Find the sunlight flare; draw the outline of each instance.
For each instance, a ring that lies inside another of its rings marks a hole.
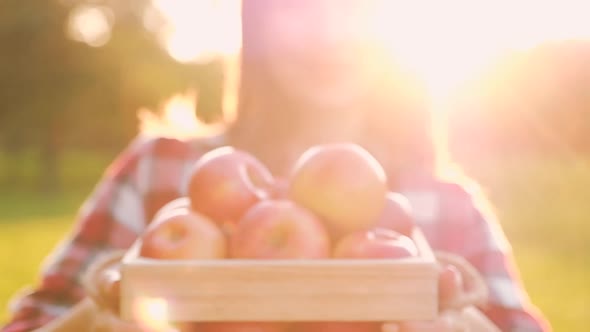
[[[237,0],[152,0],[153,5],[162,15],[166,22],[165,27],[159,33],[169,54],[179,62],[193,62],[206,61],[216,56],[236,54],[241,46],[241,1]]]
[[[586,24],[586,14],[590,8],[590,2],[579,0],[551,1],[540,2],[529,0],[515,2],[506,0],[487,1],[452,0],[443,2],[421,1],[404,2],[387,0],[375,0],[376,7],[370,30],[373,35],[367,38],[377,37],[399,62],[421,77],[427,85],[433,98],[438,99],[446,97],[468,78],[490,65],[495,59],[512,51],[532,48],[546,41],[569,39],[590,39],[590,25]],[[203,61],[217,55],[236,55],[241,47],[241,1],[237,0],[152,0],[154,8],[160,12],[167,23],[161,33],[166,48],[171,56],[180,62]]]
[[[147,109],[140,109],[138,115],[140,122],[140,132],[146,136],[158,136],[171,137],[181,139],[186,139],[216,135],[224,130],[222,124],[208,124],[199,120],[196,114],[197,93],[193,91],[188,92],[176,94],[169,98],[159,112],[154,112]]]
[[[454,0],[439,2],[430,2],[418,1],[401,3],[396,1],[379,0],[379,8],[376,12],[373,31],[396,60],[423,79],[436,105],[441,105],[440,100],[447,98],[467,80],[487,68],[500,57],[515,51],[529,49],[548,41],[590,38],[590,25],[586,24],[585,14],[590,8],[590,3],[574,0],[541,2],[529,0],[517,2],[502,0],[492,2],[482,1]]]
[[[80,5],[71,10],[68,18],[66,30],[70,38],[77,41],[83,42],[92,47],[99,47],[104,45],[110,40],[112,27],[114,23],[114,14],[108,7],[92,5]]]
[[[590,25],[586,24],[585,14],[590,8],[590,2],[579,0],[549,1],[542,2],[526,0],[516,2],[505,0],[487,1],[451,0],[442,2],[422,1],[403,2],[388,0],[374,0],[373,19],[362,20],[368,24],[366,37],[376,41],[391,54],[393,60],[424,82],[430,96],[432,113],[445,113],[447,109],[446,103],[454,95],[460,92],[464,84],[494,64],[500,58],[513,52],[527,50],[545,42],[572,39],[590,39]],[[238,55],[241,48],[241,0],[152,0],[153,9],[160,13],[165,23],[158,32],[164,46],[173,58],[181,62],[201,62],[220,56],[230,59]],[[232,117],[231,108],[224,105],[226,115]],[[235,104],[235,100],[227,97],[224,103]]]
[[[168,321],[168,307],[165,299],[147,297],[137,301],[134,310],[134,315],[138,321],[139,325],[150,330],[157,331],[167,331],[172,329]]]

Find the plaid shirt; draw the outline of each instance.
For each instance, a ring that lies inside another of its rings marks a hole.
[[[125,249],[131,245],[146,226],[157,210],[167,202],[184,194],[183,184],[187,178],[190,167],[198,157],[212,148],[220,145],[223,141],[184,141],[168,138],[149,138],[139,137],[107,168],[102,179],[80,209],[74,228],[62,244],[52,253],[43,267],[40,283],[33,289],[19,296],[11,305],[12,319],[0,331],[5,332],[32,331],[65,312],[85,296],[80,286],[81,274],[96,256],[110,249]],[[481,272],[488,284],[491,296],[488,305],[481,310],[504,331],[548,331],[550,327],[539,312],[531,305],[521,284],[510,251],[510,247],[496,221],[487,217],[478,209],[471,196],[463,187],[453,183],[435,182],[426,190],[404,192],[415,209],[417,222],[434,249],[458,254],[466,258]]]

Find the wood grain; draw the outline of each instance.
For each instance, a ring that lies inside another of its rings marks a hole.
[[[137,320],[142,318],[137,311],[142,301],[160,299],[166,303],[168,319],[174,321],[305,321],[313,320],[371,321],[430,319],[435,317],[438,309],[437,296],[437,275],[435,259],[420,232],[413,235],[420,251],[420,257],[393,260],[385,259],[358,260],[338,259],[316,260],[180,260],[160,261],[137,257],[137,244],[124,259],[122,270],[122,317],[127,320]]]

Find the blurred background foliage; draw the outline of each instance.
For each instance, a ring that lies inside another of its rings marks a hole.
[[[449,116],[452,149],[457,156],[464,156],[475,150],[486,151],[491,154],[510,155],[530,154],[569,158],[590,152],[589,132],[590,128],[590,41],[572,40],[548,42],[527,50],[507,54],[478,77],[474,77],[460,94],[455,96]]]
[[[83,5],[83,1],[29,1],[9,0],[0,2],[0,151],[15,159],[27,153],[34,154],[41,166],[36,185],[39,190],[60,190],[59,170],[64,151],[68,149],[92,149],[110,152],[120,150],[138,131],[137,110],[143,106],[156,111],[164,100],[176,92],[200,86],[199,115],[205,120],[214,118],[221,108],[222,71],[220,62],[213,59],[207,63],[182,64],[174,60],[158,43],[155,35],[146,28],[141,14],[150,2],[141,0],[127,1],[92,1],[94,8],[100,8],[109,16],[107,43],[92,45],[76,40],[67,32],[73,13]],[[23,183],[17,168],[0,173],[0,183]]]

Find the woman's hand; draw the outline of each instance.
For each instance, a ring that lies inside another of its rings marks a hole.
[[[487,288],[477,271],[463,258],[454,255],[438,252],[436,256],[439,263],[438,299],[439,307],[439,316],[432,321],[396,322],[385,323],[382,327],[382,332],[499,332],[498,328],[474,306],[485,302],[487,295]]]

